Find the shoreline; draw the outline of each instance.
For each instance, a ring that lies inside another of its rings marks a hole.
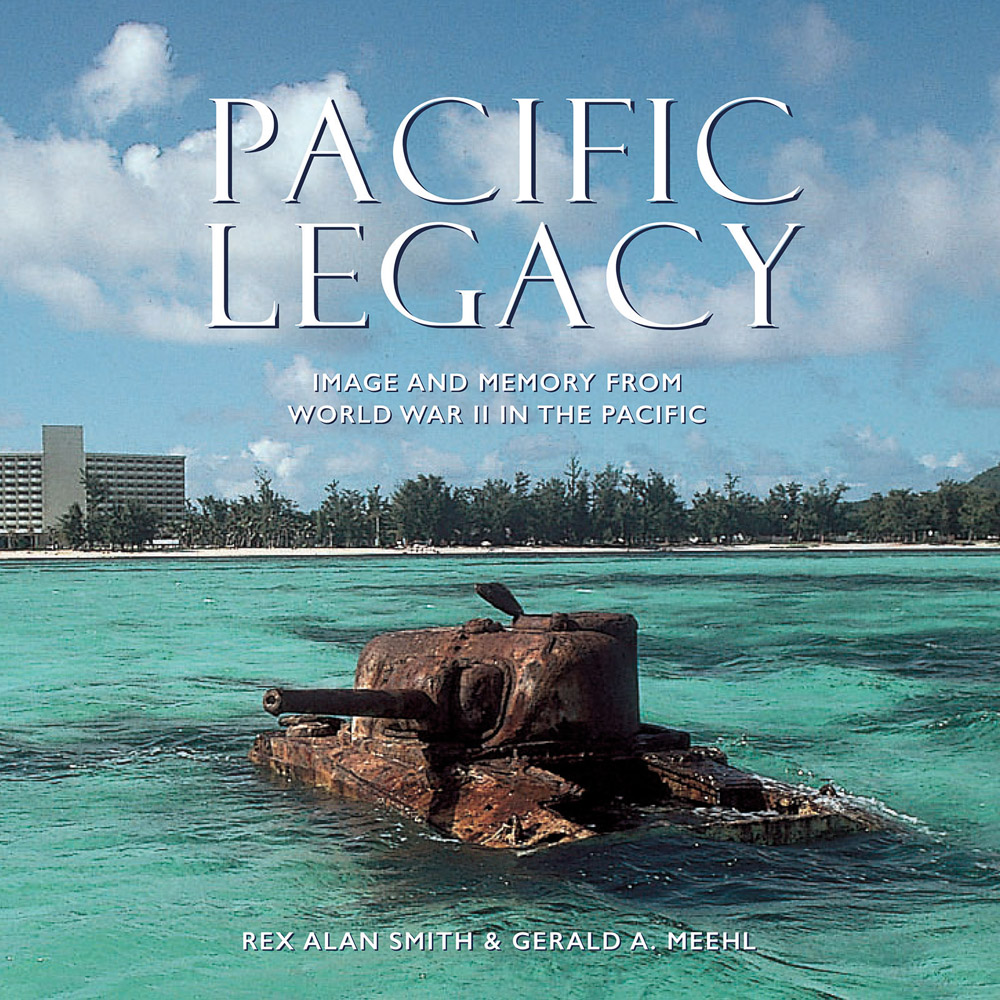
[[[332,558],[465,557],[480,556],[524,557],[549,556],[683,556],[761,554],[776,555],[855,554],[969,554],[1000,553],[1000,543],[979,541],[968,543],[751,543],[731,546],[721,545],[683,545],[655,548],[563,546],[499,546],[485,547],[467,546],[441,547],[417,546],[404,549],[372,548],[233,548],[165,549],[134,551],[24,550],[0,550],[0,561],[16,562],[158,560],[217,559],[221,560],[291,558],[313,559]]]

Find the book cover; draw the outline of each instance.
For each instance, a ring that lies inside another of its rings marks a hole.
[[[997,58],[990,44],[997,15],[979,6],[732,3],[333,5],[5,4],[0,112],[0,280],[5,319],[0,356],[0,647],[8,718],[0,736],[4,852],[0,987],[17,997],[283,995],[551,996],[983,996],[998,988],[994,913],[1000,825],[997,796],[996,483],[976,476],[996,465]],[[246,761],[268,686],[350,687],[361,646],[385,630],[459,623],[488,613],[471,588],[502,579],[531,612],[606,610],[637,615],[642,718],[720,748],[738,767],[808,788],[833,787],[885,821],[872,833],[789,846],[713,841],[645,825],[534,853],[473,848],[393,812],[273,780]]]

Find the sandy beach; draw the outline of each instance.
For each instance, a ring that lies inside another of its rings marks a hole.
[[[413,546],[405,548],[170,548],[137,551],[23,550],[0,550],[0,561],[129,560],[134,559],[227,559],[294,558],[311,559],[357,557],[448,556],[471,557],[501,556],[507,558],[550,556],[694,555],[779,554],[791,555],[836,553],[987,553],[1000,551],[1000,543],[979,541],[966,543],[935,544],[927,543],[752,543],[731,546],[709,545],[685,545],[657,548],[546,546],[461,546],[447,547]]]

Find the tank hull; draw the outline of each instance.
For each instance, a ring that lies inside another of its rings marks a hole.
[[[460,625],[391,632],[374,637],[359,654],[353,689],[270,689],[264,696],[264,709],[281,718],[282,729],[258,735],[250,759],[277,774],[346,797],[385,805],[459,840],[484,847],[530,849],[587,839],[599,834],[663,825],[690,831],[698,836],[777,845],[881,828],[882,818],[829,786],[819,791],[764,779],[732,767],[718,748],[691,746],[689,733],[640,723],[636,618],[628,613],[588,611],[528,615],[503,583],[476,584],[477,594],[514,619],[508,626],[484,617]]]
[[[627,745],[575,749],[554,744],[520,748],[517,754],[487,754],[470,758],[467,747],[407,738],[355,736],[340,720],[306,720],[257,736],[249,757],[284,778],[329,791],[337,796],[379,804],[427,824],[443,834],[480,847],[527,850],[583,840],[602,833],[670,826],[701,837],[760,844],[788,844],[885,828],[885,818],[829,788],[822,791],[759,777],[730,766],[721,751],[708,747],[691,747],[684,732],[647,726]]]

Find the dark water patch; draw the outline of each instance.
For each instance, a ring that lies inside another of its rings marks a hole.
[[[654,661],[672,659],[676,656],[676,643],[671,637],[648,631],[639,633],[638,654],[641,663],[645,658]]]
[[[657,679],[675,679],[697,675],[711,676],[717,674],[743,676],[756,673],[767,674],[783,670],[798,663],[796,656],[789,653],[786,643],[782,642],[769,647],[759,643],[750,646],[738,639],[738,630],[734,629],[732,638],[717,635],[710,640],[694,641],[688,637],[676,638],[641,636],[639,646],[639,675]]]
[[[855,636],[822,636],[811,642],[785,640],[783,644],[802,660],[819,660],[839,668],[874,669],[905,677],[993,679],[1000,664],[1000,632],[984,629],[961,628],[899,633],[884,635],[870,634]]]
[[[294,635],[312,642],[339,646],[358,651],[373,638],[380,633],[380,629],[372,627],[358,627],[308,624],[307,622],[289,626],[289,631]]]
[[[640,670],[652,678],[674,677],[692,671],[753,672],[768,672],[789,666],[788,659],[781,654],[789,646],[796,647],[798,642],[785,640],[775,645],[775,652],[766,651],[756,644],[753,652],[748,652],[746,643],[740,639],[740,628],[720,622],[715,628],[728,631],[733,635],[731,640],[720,639],[714,630],[711,638],[701,642],[693,642],[688,638],[680,638],[650,630],[640,632],[639,643]],[[283,627],[291,634],[309,642],[340,647],[356,654],[372,639],[385,631],[406,627],[395,622],[361,627],[292,619],[285,622]],[[812,644],[825,649],[824,637],[807,636],[802,641],[803,646]]]
[[[779,650],[771,653],[757,649],[748,653],[742,644],[719,642],[706,646],[674,641],[662,643],[659,649],[643,640],[639,650],[639,675],[655,679],[688,679],[695,675],[709,677],[717,674],[743,677],[755,674],[768,674],[782,671],[793,665],[794,661]]]
[[[797,913],[814,906],[826,910],[834,899],[850,900],[851,907],[906,913],[916,904],[935,904],[946,890],[951,898],[984,901],[998,885],[997,872],[983,869],[980,857],[936,846],[920,835],[881,834],[779,848],[700,842],[680,836],[651,832],[634,840],[585,853],[580,867],[592,887],[631,906],[643,901],[652,909],[664,904],[705,909],[728,907],[760,909],[761,905],[786,903]],[[556,856],[537,859],[538,873],[563,870],[568,859]]]
[[[69,569],[81,574],[136,573],[161,573],[165,566],[161,559],[146,559],[130,557],[126,560],[110,558],[102,559],[48,558],[35,564],[11,564],[0,562],[1,567],[14,571],[19,570],[66,576]]]
[[[326,803],[316,799],[303,805],[309,821],[296,827],[302,848],[316,850],[325,843],[331,853],[310,876],[322,881],[336,869],[338,853],[349,853],[361,889],[357,904],[375,917],[386,914],[424,920],[439,907],[442,913],[457,904],[485,921],[512,913],[532,913],[532,920],[564,927],[568,913],[587,912],[593,919],[615,913],[652,917],[658,914],[671,924],[670,914],[755,913],[754,922],[842,922],[846,914],[907,914],[948,901],[951,905],[990,905],[1000,884],[1000,859],[936,844],[921,834],[883,834],[778,848],[697,841],[686,835],[654,830],[604,838],[526,855],[474,849],[439,838],[427,829],[360,806]],[[286,797],[280,807],[283,815],[290,806]]]
[[[20,780],[50,780],[72,776],[78,759],[77,755],[61,749],[36,747],[29,744],[16,743],[6,738],[0,738],[0,779],[13,781]]]
[[[850,735],[839,736],[829,733],[796,736],[781,732],[777,733],[761,729],[749,735],[745,726],[722,725],[712,728],[710,732],[692,732],[692,739],[695,743],[716,745],[725,752],[734,766],[747,766],[740,762],[741,749],[747,747],[764,750],[770,755],[792,759],[798,759],[807,754],[814,753],[818,745],[822,747],[825,759],[833,759],[839,750],[850,750],[855,744]],[[771,776],[792,780],[790,776],[775,774]],[[802,774],[800,779],[806,782],[807,776]]]
[[[162,726],[151,725],[148,717],[120,715],[113,719],[96,720],[85,725],[69,726],[57,723],[33,725],[31,733],[17,738],[7,734],[0,738],[0,780],[58,780],[110,769],[156,766],[178,758],[212,763],[238,756],[245,757],[257,728],[268,728],[265,723],[251,731],[245,724],[226,727],[211,727],[200,724]]]
[[[766,673],[797,667],[884,672],[893,676],[948,680],[979,680],[992,683],[1000,666],[1000,632],[969,628],[851,636],[798,631],[748,638],[746,630],[735,624],[704,625],[704,639],[689,634],[678,636],[644,633],[640,637],[640,670],[649,677],[672,678],[692,672],[733,674]]]
[[[951,744],[970,745],[982,751],[991,750],[1000,744],[1000,696],[992,693],[965,692],[912,697],[893,705],[891,709],[883,713],[863,713],[848,719],[847,724],[851,730],[860,733],[880,733],[925,732],[936,740],[943,740]]]
[[[202,674],[179,678],[184,683],[196,687],[210,690],[231,689],[245,689],[258,690],[261,683],[256,679],[221,675],[217,676]]]

